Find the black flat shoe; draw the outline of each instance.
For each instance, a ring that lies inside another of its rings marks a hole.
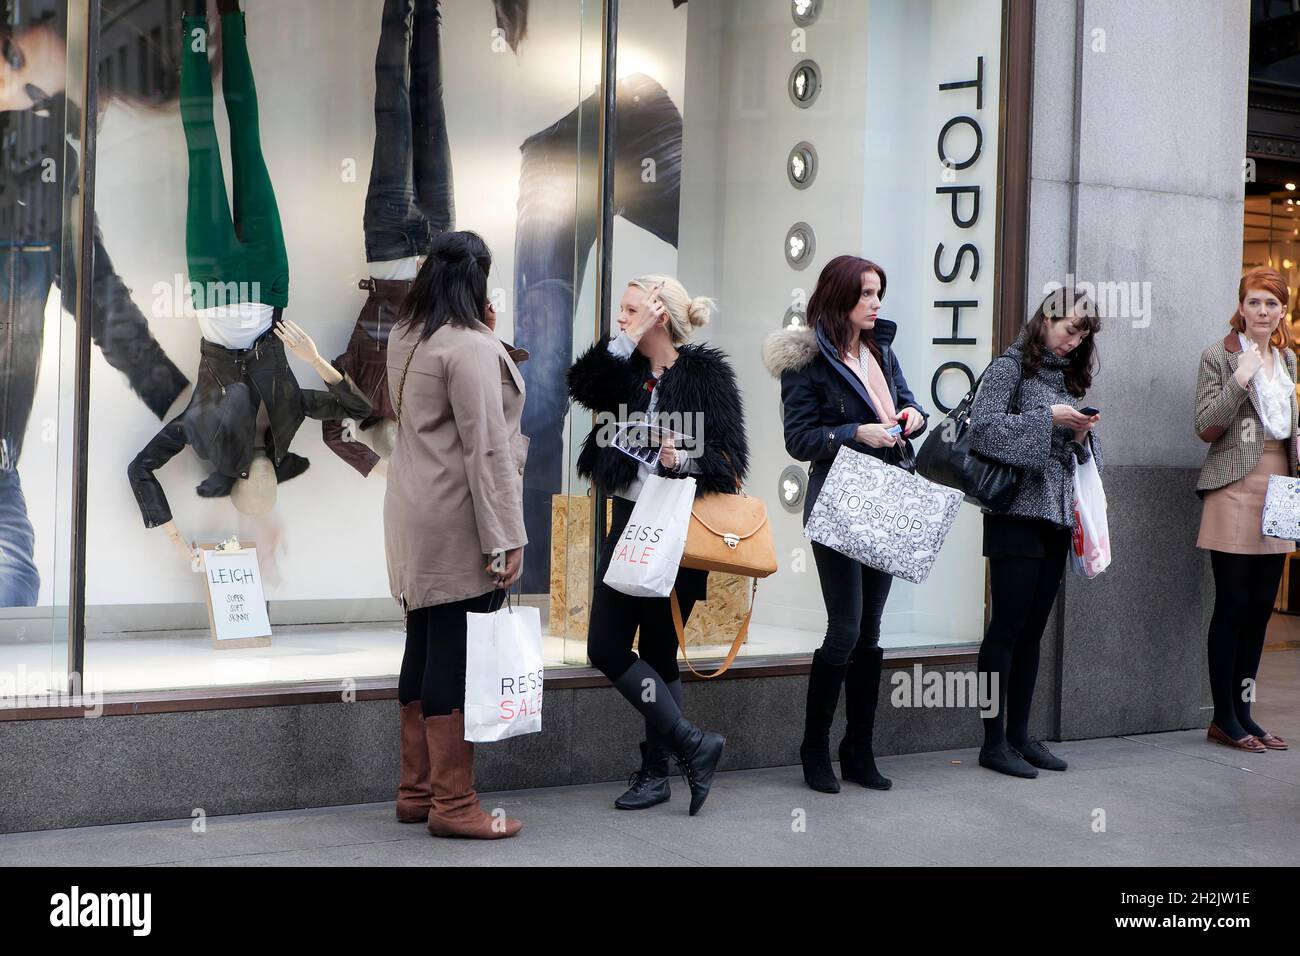
[[[1039,769],[1055,771],[1065,771],[1068,766],[1067,762],[1051,753],[1042,743],[1035,738],[1030,738],[1024,745],[1010,743],[1011,747],[1023,757],[1026,762]]]
[[[1028,779],[1037,778],[1038,771],[1014,750],[1007,745],[1003,745],[1000,749],[995,750],[981,749],[978,761],[980,766],[1008,775]]]

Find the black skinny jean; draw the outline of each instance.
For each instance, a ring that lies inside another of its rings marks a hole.
[[[1252,693],[1247,692],[1247,680],[1253,682],[1257,675],[1267,628],[1286,558],[1285,554],[1250,555],[1211,551],[1211,564],[1215,582],[1215,602],[1208,635],[1207,654],[1215,724],[1235,740],[1252,733],[1257,736],[1265,732],[1253,720],[1250,713]]]
[[[1009,740],[1013,744],[1026,743],[1034,688],[1038,670],[1041,638],[1058,592],[1071,542],[1071,530],[1043,520],[1006,515],[985,514],[984,553],[989,558],[992,611],[989,626],[977,658],[981,680],[995,680],[999,704],[997,715],[984,717],[985,747],[994,749]]]
[[[588,658],[610,681],[616,681],[640,658],[656,671],[667,685],[679,679],[677,659],[678,643],[671,614],[670,599],[630,596],[609,587],[603,580],[613,552],[633,510],[634,502],[614,496],[611,527],[599,562],[589,617]],[[683,568],[678,574],[677,587],[684,626],[696,601],[705,597],[707,572]],[[632,652],[632,642],[640,634],[637,653]]]
[[[888,573],[872,568],[816,542],[812,542],[812,549],[828,619],[827,630],[820,652],[823,659],[833,665],[847,665],[856,648],[867,650],[878,647],[882,617],[893,579]]]
[[[424,717],[446,715],[464,708],[467,627],[466,616],[468,612],[487,613],[499,610],[506,594],[498,589],[476,597],[409,611],[406,617],[406,643],[399,676],[399,703],[404,704],[420,699]]]
[[[375,137],[371,174],[363,215],[367,261],[373,262],[393,260],[427,253],[433,236],[451,228],[454,216],[451,158],[440,75],[440,14],[437,0],[385,0],[376,62]]]

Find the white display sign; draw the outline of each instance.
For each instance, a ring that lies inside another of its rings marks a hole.
[[[233,641],[247,647],[251,641],[260,644],[270,643],[271,631],[256,549],[251,546],[231,551],[203,550],[203,569],[208,595],[210,624],[216,646],[235,646]]]

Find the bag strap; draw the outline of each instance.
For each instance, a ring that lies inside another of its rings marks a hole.
[[[1006,410],[1008,414],[1019,414],[1021,410],[1021,394],[1023,383],[1023,367],[1021,363],[1013,359],[1016,365],[1017,373],[1017,382],[1009,397]],[[989,367],[988,365],[975,380],[962,402],[972,402]],[[1004,358],[1012,358],[1009,356],[1002,355],[992,361]]]
[[[747,636],[748,629],[752,615],[758,580],[754,579],[751,592],[750,606],[725,658],[721,666],[712,674],[701,674],[690,661],[687,652],[681,609],[675,586],[670,595],[670,603],[673,621],[683,659],[693,674],[705,680],[712,679],[721,675],[731,666]]]
[[[737,471],[730,458],[725,451],[720,451],[719,453],[731,469],[735,482],[736,494],[742,494],[742,483]]]
[[[412,347],[406,359],[401,378],[399,382],[399,388],[395,403],[395,417],[396,423],[400,425],[401,419],[401,409],[404,386],[412,359],[420,343],[418,339]]]

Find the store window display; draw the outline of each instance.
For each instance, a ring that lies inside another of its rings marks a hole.
[[[196,490],[203,497],[227,497],[239,480],[248,478],[254,456],[259,406],[267,411],[266,452],[279,484],[305,473],[310,462],[287,449],[304,418],[368,417],[372,407],[350,378],[321,359],[313,341],[298,325],[279,321],[288,301],[289,265],[275,192],[261,150],[257,94],[246,42],[246,23],[236,0],[218,0],[222,29],[223,94],[230,127],[234,202],[231,216],[214,119],[214,97],[207,42],[208,24],[199,1],[199,13],[188,12],[182,22],[181,110],[189,160],[186,249],[192,295],[202,339],[200,373],[193,398],[184,413],[159,432],[127,469],[146,527],[164,527],[169,538],[188,559],[191,553],[174,521],[164,493],[153,473],[188,445],[214,469]],[[301,390],[284,356],[284,345],[319,371],[329,391]]]

